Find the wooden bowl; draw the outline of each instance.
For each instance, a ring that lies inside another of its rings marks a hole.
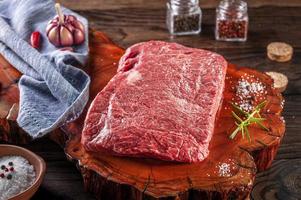
[[[43,180],[45,173],[46,169],[46,165],[44,161],[41,157],[30,151],[24,148],[12,145],[0,145],[0,157],[7,156],[21,156],[28,160],[30,164],[34,166],[34,168],[36,175],[36,179],[32,185],[28,188],[22,192],[10,198],[9,200],[29,200],[36,192],[40,186]]]

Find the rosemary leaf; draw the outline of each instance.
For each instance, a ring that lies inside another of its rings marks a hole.
[[[238,116],[236,113],[232,111],[232,115],[240,122],[243,122],[243,120],[239,117]]]
[[[234,108],[239,111],[239,112],[247,117],[248,115],[248,113],[246,112],[238,106],[236,105],[237,104],[231,103]]]
[[[245,132],[243,127],[241,130],[242,138],[244,139]],[[246,132],[246,134],[247,134],[247,133]]]
[[[248,113],[243,110],[238,106],[233,103],[232,104],[233,107],[238,111],[245,116],[245,120],[244,120],[238,116],[239,115],[232,111],[232,114],[236,121],[235,122],[235,123],[237,127],[231,134],[229,137],[230,139],[234,139],[239,132],[241,132],[242,137],[244,140],[245,136],[246,136],[250,143],[252,139],[253,138],[248,129],[248,126],[255,123],[256,124],[263,129],[267,131],[270,130],[261,123],[265,120],[267,119],[261,117],[260,113],[261,109],[265,106],[267,101],[263,101],[256,106],[251,113]]]
[[[259,118],[262,118],[260,113],[258,112],[257,114]]]
[[[266,100],[262,102],[256,106],[254,110],[260,111],[266,104],[268,102]]]
[[[255,123],[258,125],[263,129],[267,131],[269,131],[269,129],[260,122]]]
[[[256,117],[252,118],[248,121],[251,123],[259,123],[267,119],[263,118],[254,118]]]
[[[242,127],[238,126],[229,137],[231,138],[229,139],[234,139],[234,138],[240,130],[241,128]]]
[[[245,130],[246,134],[249,142],[251,142],[251,139],[250,134],[246,125]]]

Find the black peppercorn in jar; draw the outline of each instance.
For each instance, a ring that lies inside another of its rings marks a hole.
[[[170,0],[167,4],[167,12],[166,21],[169,32],[174,35],[183,35],[196,34],[200,33],[201,29],[201,19],[202,15],[198,0]]]
[[[216,23],[215,36],[216,40],[229,41],[246,41],[247,39],[248,27],[249,20],[248,19],[247,7],[247,3],[245,1],[241,0],[222,0],[216,10]]]

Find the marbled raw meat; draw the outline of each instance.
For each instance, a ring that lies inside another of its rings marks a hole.
[[[86,150],[97,152],[109,152],[115,155],[154,158],[172,161],[189,162],[196,162],[204,160],[209,152],[208,148],[214,129],[215,117],[222,99],[227,63],[223,57],[215,53],[206,50],[190,48],[174,43],[159,41],[151,41],[136,44],[127,49],[120,61],[117,74],[113,77],[107,85],[96,97],[90,107],[86,118],[82,138],[82,142]]]

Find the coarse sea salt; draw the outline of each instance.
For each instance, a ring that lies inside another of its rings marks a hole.
[[[24,158],[20,156],[5,156],[0,158],[0,174],[3,174],[0,178],[0,200],[6,200],[20,193],[28,188],[34,183],[36,176],[34,168],[29,162],[29,161]],[[1,168],[6,166],[7,170],[1,169]]]
[[[219,176],[223,177],[227,177],[231,176],[231,171],[230,164],[226,163],[220,163],[222,164],[218,165],[219,171],[218,170]]]
[[[266,88],[264,84],[258,79],[256,79],[254,80],[254,77],[245,76],[247,77],[242,77],[242,78],[238,80],[236,88],[236,97],[238,98],[238,102],[235,102],[235,104],[245,111],[249,112],[253,110],[254,108],[251,102],[252,102],[252,99],[257,98],[260,100],[264,100],[262,99],[261,99],[263,95],[267,94]],[[250,82],[250,80],[252,77],[254,81]]]

